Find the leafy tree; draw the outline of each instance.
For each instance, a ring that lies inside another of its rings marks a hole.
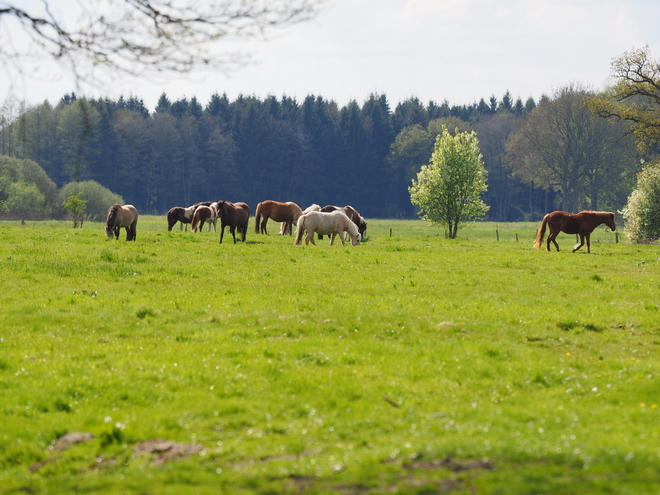
[[[611,65],[611,73],[616,82],[609,92],[588,99],[588,106],[596,114],[602,117],[618,121],[625,121],[630,123],[631,129],[637,139],[640,151],[657,151],[660,146],[660,61],[652,61],[649,46],[644,48],[632,50],[615,59]]]
[[[660,160],[648,165],[638,174],[637,185],[628,198],[627,203],[622,211],[626,224],[625,232],[627,237],[634,242],[648,242],[660,239]]]
[[[10,212],[14,212],[21,220],[22,225],[25,221],[31,213],[41,212],[44,208],[45,198],[34,183],[15,182],[8,185],[7,198],[7,206]]]
[[[74,224],[73,227],[77,228],[79,219],[81,228],[83,224],[83,216],[87,205],[87,201],[81,199],[76,195],[71,195],[66,202],[61,203],[67,211],[72,215]]]
[[[583,205],[595,210],[601,208],[601,199],[605,197],[609,206],[616,207],[613,203],[623,183],[621,179],[627,168],[634,167],[634,150],[630,148],[631,142],[619,139],[624,130],[610,125],[602,119],[594,118],[584,101],[594,93],[578,85],[573,84],[559,89],[552,99],[544,99],[530,114],[508,141],[506,164],[523,181],[541,188],[561,192],[561,209],[567,211],[579,211]]]
[[[479,142],[475,132],[466,133],[457,132],[453,137],[445,126],[442,133],[438,136],[430,163],[423,166],[409,189],[412,203],[419,207],[419,213],[434,224],[446,224],[448,238],[456,238],[459,224],[466,221],[483,217],[489,208],[481,199],[481,195],[487,188],[487,174],[479,148]]]

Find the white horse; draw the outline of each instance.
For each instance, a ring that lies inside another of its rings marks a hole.
[[[355,246],[360,244],[360,235],[356,226],[343,211],[336,210],[332,212],[327,212],[313,211],[303,215],[298,219],[297,226],[297,233],[294,245],[300,245],[305,231],[307,232],[306,245],[311,241],[315,246],[314,233],[330,236],[330,245],[332,246],[336,235],[338,234],[344,246],[344,232],[346,232],[351,239],[351,243]]]
[[[199,222],[199,230],[202,231],[205,222],[207,222],[209,226],[209,233],[211,229],[211,225],[213,225],[214,232],[217,232],[216,227],[218,215],[217,202],[212,204],[209,206],[198,206],[194,213],[191,224],[191,231],[196,233],[198,224]]]

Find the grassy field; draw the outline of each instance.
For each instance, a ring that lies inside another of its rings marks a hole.
[[[327,493],[660,494],[660,252],[658,246],[617,243],[615,234],[600,227],[592,237],[592,254],[570,252],[576,237],[560,234],[561,253],[549,253],[531,248],[537,224],[476,224],[462,229],[457,240],[444,239],[443,231],[418,221],[369,221],[368,238],[361,246],[294,246],[292,237],[254,235],[252,219],[246,244],[218,243],[218,233],[167,232],[164,217],[141,217],[135,243],[107,240],[101,224],[88,223],[74,230],[69,222],[0,222],[0,493],[234,494]]]

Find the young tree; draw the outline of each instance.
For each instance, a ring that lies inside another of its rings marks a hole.
[[[437,139],[430,163],[423,166],[409,189],[411,200],[419,209],[419,214],[434,224],[446,224],[448,238],[456,238],[459,224],[466,221],[483,217],[489,208],[481,199],[481,195],[487,188],[487,174],[482,158],[476,133],[457,132],[453,137],[445,125]]]
[[[648,242],[660,239],[660,160],[648,165],[638,175],[637,186],[630,195],[627,203],[622,211],[626,224],[625,234],[632,242]]]
[[[80,220],[81,229],[83,224],[83,216],[88,202],[79,198],[79,194],[77,195],[71,195],[66,202],[61,203],[67,211],[72,215],[74,224],[73,227],[77,228],[78,224],[78,220]]]

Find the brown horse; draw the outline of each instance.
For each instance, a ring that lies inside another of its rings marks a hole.
[[[363,217],[351,206],[347,205],[344,207],[339,207],[332,205],[326,205],[319,211],[325,212],[329,212],[337,210],[342,210],[355,224],[358,228],[361,238],[364,238],[367,227],[367,224]],[[323,239],[321,235],[319,235],[319,239]]]
[[[226,201],[218,201],[217,204],[218,216],[221,221],[221,226],[220,243],[222,243],[225,226],[229,226],[235,244],[236,242],[236,237],[235,233],[237,228],[241,237],[241,241],[245,242],[250,212],[249,206],[245,203],[241,202],[233,203]]]
[[[590,253],[590,235],[597,226],[604,224],[613,231],[616,230],[614,213],[610,212],[584,211],[577,214],[573,214],[560,211],[555,211],[544,216],[541,226],[537,234],[534,245],[537,249],[541,246],[547,225],[550,231],[547,238],[547,251],[550,251],[550,242],[553,242],[558,252],[559,246],[556,241],[556,236],[561,232],[569,234],[579,234],[580,238],[580,243],[573,248],[573,253],[584,245],[586,238],[587,252]]]
[[[178,222],[180,222],[180,229],[182,230],[184,224],[190,224],[192,220],[194,213],[196,209],[196,206],[192,206],[187,208],[177,206],[170,209],[167,214],[168,227],[168,231],[171,231],[174,225]]]
[[[136,208],[132,205],[128,205],[122,206],[118,204],[114,204],[110,208],[107,216],[105,228],[106,234],[111,240],[113,238],[118,239],[121,228],[125,228],[127,233],[126,240],[129,241],[136,241],[136,227],[138,219],[138,213]]]
[[[283,222],[286,224],[283,231],[292,234],[292,226],[302,214],[302,209],[296,203],[290,202],[285,203],[269,200],[258,203],[255,214],[255,233],[258,234],[260,233],[267,234],[266,226],[269,219],[279,222]]]

